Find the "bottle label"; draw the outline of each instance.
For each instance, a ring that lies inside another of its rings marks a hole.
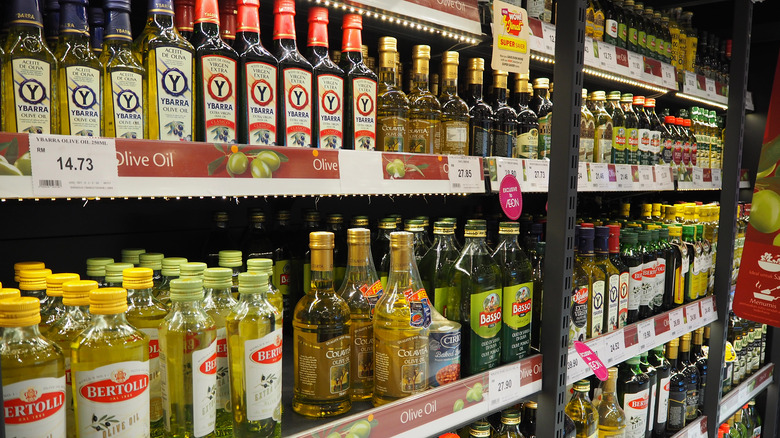
[[[647,47],[647,35],[645,30],[643,29],[638,29],[637,34],[638,32],[637,38],[638,42],[637,40],[639,46],[645,48]]]
[[[201,58],[203,100],[204,106],[206,141],[210,141],[222,143],[237,143],[237,138],[236,128],[237,124],[236,93],[236,61],[228,57],[216,55],[206,55]]]
[[[538,159],[545,159],[549,156],[551,143],[552,111],[546,115],[538,119],[539,127],[539,138]]]
[[[591,313],[591,324],[589,337],[595,337],[601,335],[603,331],[604,297],[605,282],[602,280],[592,282]]]
[[[579,152],[581,161],[592,162],[594,161],[593,157],[594,145],[594,139],[590,138],[580,137],[580,143]]]
[[[286,101],[285,110],[285,144],[279,146],[298,147],[311,147],[312,125],[311,119],[312,113],[312,104],[311,100],[312,88],[312,73],[303,69],[293,68],[283,69],[284,92]]]
[[[525,133],[521,133],[517,135],[517,142],[514,155],[514,158],[533,159],[538,159],[538,148],[539,144],[538,133],[538,129],[532,129]]]
[[[65,67],[67,90],[67,115],[61,115],[68,118],[69,131],[71,135],[82,136],[101,136],[101,101],[100,97],[101,87],[101,72],[97,69],[80,66]]]
[[[344,130],[343,125],[343,112],[344,80],[339,76],[327,74],[317,75],[318,97],[319,110],[317,140],[319,147],[329,149],[341,149],[343,146]]]
[[[629,267],[629,291],[628,310],[633,311],[638,310],[642,300],[643,294],[642,286],[643,284],[642,276],[643,270],[643,265],[642,264],[633,267]]]
[[[370,394],[371,390],[370,388],[373,383],[373,367],[374,359],[373,348],[374,344],[373,329],[373,322],[369,319],[359,319],[353,318],[350,329],[352,333],[352,343],[350,369],[352,382],[351,386],[353,393],[360,391],[363,395]]]
[[[620,276],[616,274],[614,275],[610,275],[608,281],[608,291],[607,324],[606,331],[610,332],[619,328],[620,288]]]
[[[638,30],[635,28],[629,28],[628,31],[628,43],[637,47],[639,40]]]
[[[593,35],[594,39],[601,41],[603,37],[605,29],[605,18],[604,14],[602,10],[596,10],[594,14],[593,25]]]
[[[468,155],[468,122],[464,121],[448,121],[442,123],[442,132],[444,137],[442,143],[441,154],[450,155]]]
[[[69,424],[75,424],[75,406],[73,402],[72,384],[71,361],[69,353],[64,355],[65,381],[65,392],[66,396],[65,400],[66,418],[66,422]]]
[[[217,409],[225,410],[229,412],[231,409],[230,386],[229,365],[226,328],[222,327],[217,329],[216,349],[217,354],[216,361],[217,370],[216,375],[217,382],[216,385],[216,395]]]
[[[291,295],[290,291],[291,283],[291,269],[290,260],[277,260],[273,266],[273,283],[277,288],[282,296],[284,313],[283,318],[286,319],[290,317],[289,313],[294,306],[292,300],[294,299]]]
[[[408,121],[406,118],[397,116],[386,116],[378,119],[377,142],[378,146],[382,151],[389,152],[406,152],[405,138],[407,134]]]
[[[448,302],[450,291],[450,287],[436,287],[434,290],[434,306],[438,312],[442,314],[446,319],[448,312]]]
[[[436,153],[439,136],[439,126],[440,122],[438,120],[418,119],[413,119],[409,121],[409,152],[416,153]]]
[[[647,34],[646,37],[646,45],[649,54],[653,54],[657,52],[656,43],[657,45],[657,40],[654,34]]]
[[[656,423],[659,424],[666,424],[668,415],[669,400],[670,382],[671,378],[672,377],[668,376],[661,379],[658,392],[658,409]]]
[[[3,395],[5,437],[64,437],[66,432],[66,378],[62,376],[30,379],[10,384],[6,384],[2,386]]]
[[[452,330],[445,332],[429,332],[429,386],[435,387],[458,380],[460,375],[461,334],[459,330]]]
[[[627,41],[628,29],[626,24],[624,23],[619,23],[618,26],[618,37],[622,42],[626,42]],[[621,45],[621,47],[625,47],[625,45]]]
[[[75,368],[73,377],[77,391],[75,395],[80,428],[77,432],[80,437],[90,438],[119,437],[150,437],[149,406],[149,361],[126,361],[103,366],[92,370],[79,371]]]
[[[595,130],[595,145],[597,149],[594,153],[594,161],[601,163],[611,163],[612,155],[612,142],[613,128],[611,122],[606,124],[598,125]]]
[[[637,156],[636,154],[639,148],[639,136],[638,129],[634,128],[626,128],[626,150],[630,152],[627,155],[629,162],[626,164],[637,164]]]
[[[356,150],[375,150],[376,144],[376,107],[377,85],[376,81],[368,78],[354,78],[352,82],[353,98],[352,107],[354,133],[350,133],[354,138]]]
[[[513,125],[510,130],[503,130],[499,128],[495,128],[493,131],[493,144],[492,151],[494,156],[503,157],[512,157],[514,153],[515,147],[516,134]]]
[[[193,76],[192,67],[192,55],[190,51],[175,47],[159,47],[154,50],[156,77],[156,92],[159,132],[150,134],[151,138],[157,137],[162,140],[174,140],[193,141],[193,99],[192,88],[189,82]]]
[[[490,130],[484,126],[472,125],[471,128],[471,142],[472,148],[471,155],[486,157],[491,155],[491,151]]]
[[[638,129],[637,134],[639,141],[638,147],[642,154],[642,164],[650,164],[649,160],[651,152],[651,135],[649,129]]]
[[[215,428],[217,401],[217,342],[213,341],[208,347],[192,351],[192,397],[193,431],[194,436],[201,437],[213,433]]]
[[[275,145],[277,136],[276,116],[277,94],[276,86],[277,76],[277,67],[263,62],[250,62],[245,65],[247,114],[240,117],[247,117],[248,132],[249,136],[248,140],[251,145]]]
[[[369,305],[371,309],[371,314],[373,317],[373,312],[376,304],[383,294],[383,290],[381,281],[377,280],[371,285],[363,284],[359,289],[363,297],[367,300]]]
[[[679,431],[685,426],[686,414],[686,392],[677,390],[669,393],[669,398],[667,424],[667,430],[672,431]]]
[[[350,371],[351,337],[349,333],[328,337],[328,333],[304,333],[296,331],[295,356],[298,357],[298,365],[295,369],[295,388],[297,393],[303,396],[320,400],[332,400],[348,396],[350,387]],[[323,378],[322,373],[326,373],[327,378]],[[344,327],[339,327],[340,332]]]
[[[683,165],[687,167],[691,164],[691,148],[690,143],[686,141],[682,143],[682,159]]]
[[[629,305],[630,287],[630,272],[623,272],[620,276],[619,297],[618,324],[620,328],[625,327],[627,323]]]
[[[624,394],[624,399],[623,408],[626,419],[626,438],[644,438],[645,435],[649,401],[649,390],[647,388],[636,393],[628,393]]]
[[[669,138],[665,138],[663,141],[663,147],[661,155],[664,163],[669,164],[673,161],[673,140]]]
[[[115,136],[121,138],[143,138],[144,121],[143,116],[143,107],[142,74],[126,71],[115,71],[111,73],[111,90],[113,98],[113,104],[114,114],[110,116],[114,119]]]
[[[12,59],[11,67],[12,69],[14,106],[17,132],[22,132],[42,134],[50,134],[52,121],[51,94],[51,64],[44,61],[30,58]]]
[[[614,151],[619,152],[623,152],[626,148],[626,132],[625,127],[621,126],[614,126],[612,136],[612,147]]]
[[[470,297],[470,329],[471,361],[470,365],[472,371],[488,369],[498,364],[500,358],[501,342],[500,333],[502,325],[502,316],[501,289],[494,289],[478,293],[472,293]]]
[[[588,304],[589,290],[587,286],[583,286],[578,288],[575,287],[572,292],[571,314],[570,323],[569,344],[571,345],[575,341],[585,341],[587,332],[587,324]]]
[[[275,420],[281,419],[281,402],[282,390],[281,386],[282,370],[282,329],[279,328],[258,339],[244,341],[244,385],[246,392],[246,401],[247,421],[259,421],[271,418]]]
[[[663,298],[665,294],[666,272],[666,258],[658,258],[656,264],[656,273],[655,280],[656,278],[655,294],[652,300],[652,307],[655,309],[660,309],[663,304]]]
[[[159,338],[158,329],[152,328],[143,328],[139,329],[149,337],[149,397],[150,407],[149,414],[151,422],[159,421],[163,416],[162,389],[161,384]]]
[[[606,19],[605,26],[605,31],[608,36],[614,39],[618,39],[618,26],[619,28],[617,21],[613,19]]]
[[[672,158],[676,166],[681,166],[683,159],[683,147],[682,142],[675,140],[673,145]]]
[[[410,325],[413,327],[417,327],[428,328],[432,321],[432,314],[428,297],[425,289],[420,288],[416,292],[412,289],[408,289],[403,292],[403,294],[409,306],[410,312]]]
[[[698,387],[692,388],[688,388],[686,395],[686,419],[689,420],[695,419],[698,416],[697,411],[699,399],[699,392]]]
[[[593,7],[588,7],[586,10],[586,26],[585,28],[586,36],[591,37],[593,37],[594,17],[594,11]]]
[[[429,341],[428,336],[420,334],[398,338],[399,334],[389,330],[377,330],[374,335],[375,339],[375,363],[374,374],[375,384],[374,393],[393,398],[402,398],[414,393],[421,392],[427,388],[428,374]],[[315,369],[313,373],[319,371]]]
[[[653,155],[660,158],[661,150],[661,132],[656,130],[649,131],[650,135],[650,150]]]
[[[599,438],[625,438],[625,430],[621,430],[612,432],[612,431],[599,430],[599,432],[596,436]]]
[[[657,259],[654,259],[643,264],[642,271],[642,290],[640,306],[652,308],[652,302],[656,293],[656,285],[657,287],[655,276],[656,271]]]
[[[532,307],[533,282],[528,282],[515,285],[503,287],[503,302],[502,321],[504,325],[502,333],[502,346],[504,361],[512,357],[512,361],[525,357],[528,353],[530,346]]]

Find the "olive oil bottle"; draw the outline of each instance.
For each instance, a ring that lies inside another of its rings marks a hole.
[[[47,285],[46,279],[52,274],[50,269],[42,268],[44,269],[27,269],[19,272],[19,287],[22,296],[30,296],[39,300],[41,308],[45,308],[49,302],[49,298],[46,293]]]
[[[390,259],[390,234],[397,229],[395,218],[383,218],[378,225],[379,230],[376,238],[372,244],[371,250],[374,261],[374,265],[380,278],[384,290],[387,283],[387,277],[389,273]]]
[[[386,152],[405,152],[408,147],[409,102],[404,92],[396,85],[399,74],[397,70],[396,58],[398,54],[397,49],[397,40],[393,37],[381,37],[379,41],[379,78],[377,98],[377,149]]]
[[[319,231],[310,233],[311,267],[311,285],[305,296],[296,304],[293,315],[294,351],[294,389],[292,405],[294,411],[308,417],[328,417],[346,412],[351,408],[350,389],[351,320],[349,305],[334,291],[333,280],[333,257],[334,237],[333,233]]]
[[[153,288],[156,290],[161,283],[162,279],[161,269],[162,271],[162,260],[165,258],[163,253],[144,253],[139,256],[140,263],[139,263],[138,267],[150,268],[153,272]]]
[[[127,291],[121,288],[104,288],[90,291],[89,297],[91,320],[89,326],[71,343],[71,375],[76,416],[76,429],[78,437],[101,438],[108,434],[145,437],[150,436],[149,371],[149,337],[128,323],[125,317],[127,306]],[[125,396],[119,401],[114,400],[105,394],[121,392]]]
[[[673,434],[683,429],[686,424],[686,409],[687,391],[686,378],[683,372],[685,366],[678,362],[678,353],[679,339],[673,339],[666,345],[666,357],[670,364],[670,385],[669,396],[668,417],[666,429],[667,434]]]
[[[366,65],[363,53],[362,36],[362,14],[346,14],[343,18],[342,26],[343,32],[341,56],[339,64],[345,75],[345,88],[344,99],[346,112],[345,116],[344,143],[344,149],[365,150],[375,150],[376,146],[377,110],[377,74]]]
[[[642,295],[643,278],[642,274],[643,270],[643,254],[638,248],[638,237],[636,233],[627,231],[625,234],[621,233],[621,242],[622,248],[621,255],[623,262],[629,267],[629,275],[627,324],[631,324],[638,321],[639,317],[639,311]]]
[[[492,142],[491,138],[493,127],[493,111],[490,105],[486,103],[483,97],[483,84],[484,66],[485,62],[483,58],[470,58],[468,68],[466,101],[469,107],[469,154],[473,156],[478,156],[487,157],[492,155]]]
[[[374,268],[370,247],[370,230],[363,228],[350,228],[347,232],[348,254],[348,261],[346,273],[341,286],[337,293],[346,302],[350,309],[352,348],[351,346],[350,392],[352,401],[370,399],[373,391],[374,353],[373,318],[375,306],[382,296],[383,292],[382,285]]]
[[[323,7],[311,7],[309,11],[309,23],[307,60],[311,63],[314,70],[313,85],[313,96],[316,96],[316,104],[312,105],[313,111],[314,129],[312,135],[312,146],[321,148],[334,149],[342,149],[348,136],[345,132],[344,113],[344,71],[331,60],[328,49],[329,45],[327,26],[329,22],[328,9]]]
[[[185,437],[215,437],[215,426],[217,403],[217,329],[214,321],[205,311],[201,305],[204,296],[203,283],[200,279],[193,278],[181,279],[171,281],[171,293],[172,309],[159,326],[160,367],[164,420],[166,436]]]
[[[647,429],[648,411],[650,396],[650,380],[647,374],[643,373],[640,367],[640,360],[639,356],[635,356],[620,365],[618,377],[618,396],[627,420],[626,436],[630,438],[643,438]]]
[[[610,228],[605,226],[597,226],[595,229],[594,247],[595,251],[594,264],[604,272],[605,278],[603,319],[602,332],[606,333],[616,330],[620,327],[620,271],[612,262],[609,257],[609,247],[608,242],[610,235]]]
[[[442,86],[439,98],[442,113],[441,136],[441,149],[440,153],[450,155],[467,155],[469,151],[468,138],[469,110],[468,105],[457,95],[458,78],[459,52],[449,51],[443,53],[442,68]]]
[[[4,426],[5,436],[55,436],[64,437],[66,433],[66,377],[63,353],[55,344],[41,335],[38,329],[40,318],[38,300],[32,297],[12,297],[0,299],[0,328],[2,328],[2,343],[0,343],[0,362],[2,366],[2,385],[4,409]]]
[[[609,225],[610,231],[608,243],[609,245],[609,260],[619,272],[618,303],[618,329],[627,326],[629,297],[630,275],[630,269],[623,261],[620,252],[620,225]]]
[[[423,256],[419,263],[419,269],[426,291],[434,291],[433,296],[429,296],[436,310],[446,318],[457,305],[460,298],[450,293],[449,280],[450,272],[460,253],[454,243],[454,224],[438,221],[434,224],[434,242]]]
[[[267,299],[279,312],[281,316],[283,313],[283,305],[284,297],[273,281],[273,271],[274,267],[273,260],[265,258],[247,259],[247,272],[265,273],[269,276],[268,287],[266,294]]]
[[[173,0],[149,0],[148,16],[146,24],[141,34],[134,42],[134,53],[138,56],[146,74],[143,82],[144,110],[147,132],[143,138],[178,141],[193,141],[195,119],[193,75],[195,70],[194,48],[177,30],[174,26]]]
[[[588,288],[590,291],[588,301],[586,333],[587,338],[591,338],[599,336],[605,332],[604,321],[605,305],[608,299],[605,293],[607,282],[606,273],[596,263],[595,258],[594,245],[595,229],[591,227],[587,228],[583,226],[579,232],[578,256],[576,261],[588,276]]]
[[[102,64],[92,51],[86,13],[87,0],[65,0],[60,2],[61,9],[59,42],[55,54],[59,62],[56,99],[59,103],[60,124],[59,133],[65,135],[88,136],[103,136],[102,79],[103,69]]]
[[[648,362],[656,369],[658,382],[654,398],[655,402],[655,418],[648,419],[648,425],[652,424],[652,437],[659,438],[665,436],[668,416],[669,404],[669,398],[671,383],[671,366],[668,360],[664,356],[664,346],[660,345],[652,350],[648,355]]]
[[[552,102],[549,98],[550,90],[550,82],[548,78],[538,78],[533,81],[533,87],[534,95],[530,103],[530,107],[536,114],[538,118],[539,130],[538,141],[539,139],[538,154],[538,159],[549,159],[551,142],[552,112],[553,106]]]
[[[492,136],[492,152],[494,156],[503,157],[511,157],[515,156],[515,152],[517,136],[517,115],[513,108],[507,104],[507,96],[508,92],[507,85],[508,73],[505,71],[493,70],[493,114],[494,120]]]
[[[618,397],[616,388],[618,373],[618,369],[614,367],[608,369],[608,380],[604,383],[602,388],[601,399],[598,405],[598,438],[624,437],[627,424],[627,420],[625,414],[618,401]]]
[[[79,275],[74,273],[59,273],[50,275],[46,279],[46,294],[48,298],[45,307],[40,311],[41,321],[39,324],[39,330],[45,335],[47,335],[48,329],[51,325],[65,315],[66,309],[63,303],[63,291],[62,287],[65,282],[72,281],[80,279]]]
[[[122,287],[123,277],[123,271],[134,266],[130,263],[123,263],[113,263],[106,265],[105,269],[106,271],[105,282],[106,287]]]
[[[170,281],[180,277],[180,266],[188,262],[186,258],[178,257],[165,257],[161,263],[161,282],[154,290],[154,297],[167,308],[170,308]]]
[[[578,246],[575,250],[575,263],[573,267],[570,312],[569,346],[571,347],[575,341],[583,342],[589,338],[589,321],[591,321],[590,307],[592,304],[590,284],[590,277],[577,256],[580,240],[579,241],[580,226],[578,225],[575,230],[575,241],[578,242]]]
[[[195,125],[195,140],[222,143],[237,143],[237,65],[238,53],[221,38],[219,15],[216,0],[197,0],[195,23],[192,40],[195,51],[195,72],[194,79],[196,124]]]
[[[44,40],[42,19],[38,0],[14,0],[6,8],[6,12],[11,14],[7,22],[8,32],[4,45],[0,50],[5,52],[2,58],[2,85],[5,95],[2,100],[2,107],[4,124],[2,129],[7,132],[23,132],[43,134],[54,134],[59,133],[58,106],[52,104],[52,98],[56,96],[58,62]]]
[[[574,383],[573,388],[573,394],[565,409],[565,413],[574,423],[576,431],[575,438],[597,438],[599,427],[599,415],[588,396],[590,389],[590,384],[588,380],[581,380]]]
[[[268,274],[248,272],[239,274],[240,300],[226,318],[227,328],[230,375],[230,390],[233,419],[232,436],[239,438],[258,437],[270,437],[280,435],[282,383],[282,354],[283,327],[281,311],[271,304],[266,295],[269,282]]]
[[[372,401],[376,407],[414,394],[422,392],[428,388],[428,372],[429,328],[432,322],[431,306],[419,275],[413,253],[413,235],[408,232],[392,232],[390,238],[391,256],[390,271],[388,282],[382,297],[376,305],[374,319],[374,350],[375,362],[374,389]]]
[[[442,116],[440,103],[437,99],[429,90],[429,65],[431,48],[427,45],[415,45],[413,49],[413,69],[411,73],[412,86],[409,96],[410,107],[409,120],[409,140],[410,144],[407,152],[418,153],[440,153],[441,149],[441,132],[440,134]]]
[[[539,124],[537,115],[529,106],[533,90],[532,86],[529,82],[529,74],[521,74],[517,76],[515,83],[515,89],[512,100],[512,106],[517,113],[517,137],[516,146],[514,158],[538,159],[538,146]]]

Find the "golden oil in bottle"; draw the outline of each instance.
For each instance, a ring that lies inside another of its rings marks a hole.
[[[42,334],[46,335],[51,324],[63,317],[66,312],[65,306],[63,304],[63,298],[62,287],[63,283],[80,279],[79,275],[74,273],[61,273],[50,275],[46,277],[46,294],[48,298],[46,305],[41,308],[41,321],[39,325],[39,329]]]
[[[178,257],[167,257],[162,260],[161,276],[162,276],[160,284],[154,290],[155,297],[164,305],[168,308],[170,308],[170,281],[180,277],[180,266],[188,262],[186,258]]]
[[[247,260],[247,272],[265,273],[269,275],[268,291],[267,291],[266,296],[269,302],[281,313],[283,310],[283,295],[281,292],[273,282],[273,268],[274,270],[273,260],[266,258],[256,258]]]

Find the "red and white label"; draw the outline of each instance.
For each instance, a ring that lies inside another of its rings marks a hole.
[[[158,329],[152,328],[139,329],[149,337],[149,381],[150,411],[150,421],[155,422],[162,418],[163,414],[162,409],[162,393],[160,367],[160,354]]]
[[[278,329],[258,339],[244,341],[244,375],[246,394],[247,418],[251,421],[257,421],[270,418],[280,419],[282,390],[281,385],[282,363],[282,330]]]
[[[201,65],[203,82],[202,86],[204,94],[203,100],[205,119],[205,137],[204,141],[220,143],[237,143],[237,137],[236,128],[237,124],[236,71],[236,61],[227,57],[215,55],[209,55],[201,57]]]
[[[247,93],[247,117],[249,136],[249,144],[256,145],[275,145],[277,132],[276,109],[277,96],[276,83],[277,68],[272,65],[260,62],[251,62],[246,64],[245,70]]]
[[[343,145],[344,130],[343,125],[343,109],[344,81],[340,76],[324,74],[317,76],[318,103],[319,105],[317,141],[320,147],[330,149],[341,149]]]
[[[512,315],[515,316],[519,315],[523,315],[531,310],[532,305],[531,300],[527,300],[520,303],[512,303]]]
[[[3,399],[5,431],[7,437],[65,437],[65,403],[66,399],[65,388],[65,376],[56,378],[52,377],[27,380],[3,386]]]
[[[229,384],[230,380],[229,373],[229,365],[226,328],[222,327],[217,330],[216,350],[217,354],[216,360],[217,376],[217,403],[218,409],[230,410],[230,393]]]
[[[364,78],[355,78],[352,83],[353,91],[353,119],[355,150],[375,150],[376,142],[376,107],[377,85],[375,80]]]
[[[217,341],[215,340],[205,348],[192,352],[192,388],[193,430],[194,436],[199,437],[205,436],[213,432],[215,428],[216,412],[217,356]]]
[[[312,74],[304,69],[288,68],[283,71],[284,95],[286,105],[284,117],[285,123],[285,144],[279,146],[298,147],[310,147],[312,143]]]
[[[488,326],[497,323],[501,322],[502,311],[500,308],[492,312],[479,312],[479,326]]]
[[[667,419],[668,411],[668,406],[670,387],[670,382],[671,378],[672,377],[668,376],[660,380],[659,399],[657,417],[657,423],[666,423]]]
[[[645,389],[636,393],[624,395],[624,404],[623,408],[626,418],[626,425],[627,423],[625,438],[643,438],[647,428],[647,422],[649,394],[649,389]]]

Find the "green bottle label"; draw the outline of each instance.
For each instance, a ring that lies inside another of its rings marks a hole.
[[[309,292],[311,288],[311,265],[310,263],[306,263],[304,264],[303,273],[303,290],[305,294]]]
[[[434,306],[438,312],[444,316],[445,318],[448,317],[447,312],[448,302],[450,291],[450,287],[438,287],[434,289]]]
[[[505,326],[502,332],[502,361],[508,362],[520,359],[527,355],[530,346],[532,307],[533,282],[528,282],[515,285],[503,287],[503,311],[502,315]]]
[[[470,344],[471,366],[471,373],[487,369],[497,364],[499,360],[500,350],[500,339],[499,335],[502,325],[502,293],[501,289],[495,289],[472,294],[470,298],[470,316],[471,340]]]

